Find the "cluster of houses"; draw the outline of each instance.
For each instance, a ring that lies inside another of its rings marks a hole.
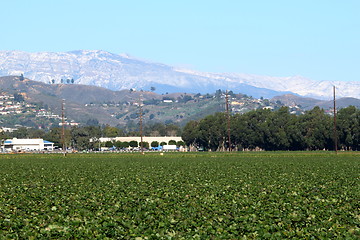
[[[44,109],[39,109],[36,114],[36,117],[43,117],[51,119],[61,119],[61,117],[60,116]]]
[[[36,117],[41,118],[41,117],[45,118],[50,119],[62,120],[62,117],[58,115],[44,109],[39,109],[36,115]],[[77,126],[81,123],[75,122],[74,120],[68,121],[65,117],[64,125],[67,126]],[[61,123],[60,121],[59,126],[62,126],[62,122]]]
[[[61,117],[58,115],[56,115],[44,109],[40,109],[35,105],[27,103],[26,102],[17,100],[13,95],[9,95],[6,93],[0,93],[0,115],[16,114],[32,112],[31,113],[36,113],[36,117],[44,117],[58,119]],[[20,93],[21,96],[25,97],[25,94]]]
[[[0,115],[9,115],[13,114],[30,113],[35,114],[36,118],[40,118],[53,119],[60,121],[61,121],[61,116],[55,114],[50,111],[43,108],[38,109],[40,108],[39,107],[33,104],[26,103],[26,102],[15,99],[14,95],[8,95],[10,94],[4,92],[0,92]],[[69,121],[65,121],[65,124],[69,126],[77,126],[80,124],[78,123],[73,121],[67,122]],[[16,94],[21,96],[25,99],[26,95],[22,93],[18,94]],[[61,123],[58,125],[61,126]]]
[[[0,115],[17,114],[18,114],[23,112],[24,108],[28,108],[32,107],[31,105],[27,104],[21,104],[20,102],[16,102],[14,99],[14,96],[11,96],[4,93],[0,93]]]
[[[273,110],[277,107],[279,107],[279,105],[275,103],[275,104],[266,99],[246,98],[240,99],[232,98],[230,104],[232,113],[245,113],[251,110],[255,110],[260,108],[265,109]],[[299,115],[304,114],[304,110],[300,107],[298,105],[294,104],[295,105],[288,106],[291,114]]]
[[[260,108],[273,110],[275,108],[269,104],[266,104],[263,99],[249,98],[244,98],[240,99],[234,98],[230,98],[230,102],[231,112],[234,113],[244,113],[248,111],[253,110]]]

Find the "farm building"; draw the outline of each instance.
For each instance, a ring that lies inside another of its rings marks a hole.
[[[154,137],[144,136],[143,138],[143,142],[147,142],[147,143],[151,144],[151,142],[156,141],[159,143],[164,142],[169,145],[169,141],[173,140],[177,142],[179,141],[183,141],[181,137]],[[135,137],[122,137],[106,138],[104,137],[99,139],[101,143],[102,142],[110,141],[114,142],[116,141],[125,142],[135,141],[139,142],[141,141],[141,137],[133,136]]]
[[[12,138],[14,139],[9,139],[5,140],[2,146],[2,150],[5,151],[45,151],[43,150],[52,151],[54,148],[54,143],[41,139],[22,139]]]

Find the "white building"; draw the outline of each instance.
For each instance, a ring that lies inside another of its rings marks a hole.
[[[5,140],[2,146],[2,150],[5,151],[45,151],[43,150],[52,151],[54,148],[54,143],[41,139],[22,139],[12,138],[14,139],[9,139]]]
[[[179,141],[183,141],[181,137],[174,137],[176,136],[170,137],[166,136],[162,137],[157,137],[143,136],[143,142],[148,142],[150,146],[150,144],[154,141],[156,141],[160,144],[162,142],[166,142],[164,143],[169,144],[169,141],[173,140],[177,142]],[[102,142],[105,142],[110,141],[114,142],[117,141],[124,142],[137,141],[139,144],[141,140],[141,137],[133,136],[135,137],[117,137],[109,138],[103,137],[99,139],[101,143]]]

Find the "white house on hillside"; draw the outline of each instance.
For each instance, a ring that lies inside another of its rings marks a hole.
[[[5,140],[2,146],[2,150],[5,151],[45,151],[43,150],[52,151],[54,148],[54,143],[41,139],[22,139],[12,138],[14,139],[9,139]]]

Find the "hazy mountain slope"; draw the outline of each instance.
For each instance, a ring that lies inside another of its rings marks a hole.
[[[127,90],[119,91],[113,91],[104,88],[93,86],[70,84],[47,84],[40,82],[30,80],[26,78],[21,82],[17,76],[9,76],[7,77],[0,77],[0,89],[11,94],[22,92],[25,96],[26,101],[33,103],[41,103],[50,107],[53,112],[57,114],[61,114],[61,107],[62,99],[66,99],[66,115],[71,119],[81,122],[85,122],[89,119],[98,119],[100,123],[105,123],[114,125],[119,124],[117,120],[111,117],[111,113],[102,108],[85,108],[83,104],[92,102],[97,103],[110,102],[114,102],[116,103],[126,101],[134,102],[139,100],[141,95],[143,99],[160,99],[162,96],[149,92],[131,92]]]
[[[341,98],[336,100],[336,107],[339,108],[343,108],[347,107],[351,105],[356,107],[360,109],[360,99],[352,98]],[[325,101],[319,104],[318,105],[318,106],[325,109],[332,108],[333,108],[333,101]]]
[[[287,94],[285,95],[277,96],[271,99],[272,102],[280,101],[282,103],[287,106],[291,106],[300,105],[302,109],[307,110],[309,110],[315,107],[315,106],[319,106],[321,108],[328,109],[333,108],[334,103],[333,100],[326,101],[317,99],[298,96],[291,94]],[[339,108],[343,108],[347,107],[351,105],[360,108],[360,99],[354,98],[340,98],[336,99],[336,107]]]
[[[305,97],[303,97],[291,94],[285,94],[287,95],[276,96],[270,100],[273,102],[279,101],[281,102],[287,106],[292,106],[299,105],[304,109],[306,110],[311,109],[315,106],[323,103],[324,101],[317,99]]]
[[[113,91],[104,88],[79,84],[48,84],[28,79],[21,80],[20,76],[9,76],[5,77],[0,77],[0,90],[9,94],[21,93],[24,97],[26,102],[36,104],[43,107],[56,114],[61,115],[61,110],[62,100],[65,99],[65,114],[68,119],[85,124],[90,119],[94,119],[98,120],[100,124],[109,124],[113,126],[119,125],[124,125],[131,121],[136,125],[138,120],[139,106],[140,99],[144,101],[143,111],[144,123],[151,120],[154,122],[175,122],[179,124],[183,124],[192,119],[196,119],[223,110],[224,100],[221,98],[210,98],[199,101],[179,102],[168,104],[161,101],[164,97],[175,99],[181,98],[185,95],[194,96],[190,94],[181,93],[162,95],[153,92],[124,90],[118,91]]]

